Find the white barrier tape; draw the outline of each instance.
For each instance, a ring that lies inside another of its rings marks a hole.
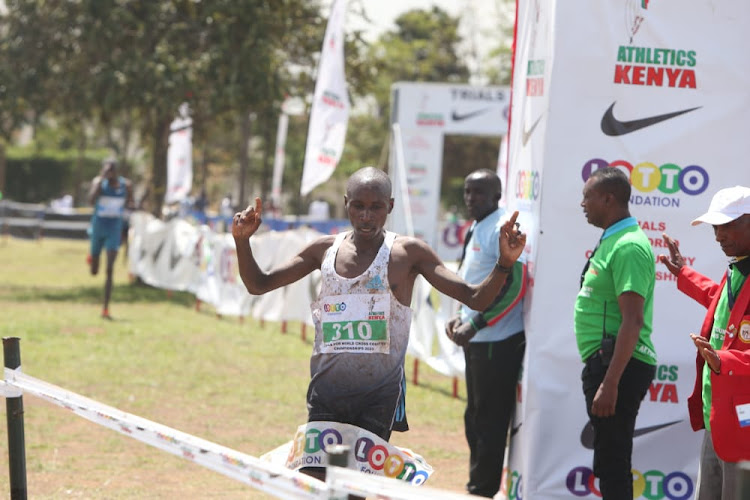
[[[326,480],[331,499],[346,499],[348,493],[364,497],[372,497],[381,500],[463,500],[476,499],[476,496],[459,493],[453,493],[425,486],[412,485],[396,479],[386,477],[363,474],[354,470],[338,467],[329,467],[327,471]]]
[[[3,380],[4,381],[0,381],[0,388],[2,388],[2,395],[7,398],[13,398],[22,397],[23,393],[22,391],[7,383]],[[6,367],[4,370],[4,377],[6,381],[15,375],[16,373],[20,373],[21,369],[20,367],[14,370]]]
[[[5,370],[5,385],[27,392],[63,407],[86,419],[173,454],[187,459],[277,497],[291,500],[328,498],[327,487],[324,483],[309,476],[264,462],[257,458],[196,437],[140,417],[119,410],[45,382],[15,370]]]
[[[22,396],[22,392],[14,387],[6,384],[4,380],[0,380],[0,395],[6,398],[16,398]]]

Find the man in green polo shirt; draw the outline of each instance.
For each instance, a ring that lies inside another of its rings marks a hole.
[[[632,444],[637,412],[655,374],[656,354],[651,340],[655,259],[648,239],[629,212],[630,183],[626,175],[618,168],[604,168],[594,171],[584,185],[582,207],[589,223],[604,230],[598,245],[587,262],[581,277],[581,287],[576,299],[574,320],[576,338],[580,355],[585,364],[582,374],[582,382],[588,414],[594,430],[593,472],[600,482],[600,489],[604,500],[633,499],[631,466]]]

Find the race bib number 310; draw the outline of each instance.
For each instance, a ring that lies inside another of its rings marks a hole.
[[[321,312],[323,340],[321,351],[330,353],[337,352],[383,353],[389,353],[389,333],[387,329],[390,305],[390,298],[388,294],[358,294],[356,295],[342,295],[326,297]]]

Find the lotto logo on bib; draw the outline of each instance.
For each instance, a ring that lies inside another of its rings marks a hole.
[[[666,474],[658,470],[651,470],[643,473],[633,468],[633,499],[662,500],[687,500],[691,498],[694,490],[693,482],[689,476],[681,471],[677,471]],[[566,485],[569,491],[577,497],[590,497],[601,498],[602,495],[598,487],[599,483],[592,470],[584,465],[573,469],[567,474]]]
[[[326,313],[339,313],[345,311],[347,307],[346,303],[342,302],[340,303],[329,304],[325,304],[324,303],[323,308]]]

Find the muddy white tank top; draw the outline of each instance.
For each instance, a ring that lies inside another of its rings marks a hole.
[[[338,235],[326,253],[321,267],[322,283],[318,300],[311,305],[316,331],[311,366],[311,385],[318,394],[328,397],[344,397],[350,394],[370,393],[381,388],[391,389],[400,386],[411,321],[411,309],[401,304],[391,292],[388,277],[388,266],[391,249],[397,234],[387,231],[383,243],[372,263],[365,272],[354,278],[341,277],[335,270],[335,259],[340,245],[351,232]]]

